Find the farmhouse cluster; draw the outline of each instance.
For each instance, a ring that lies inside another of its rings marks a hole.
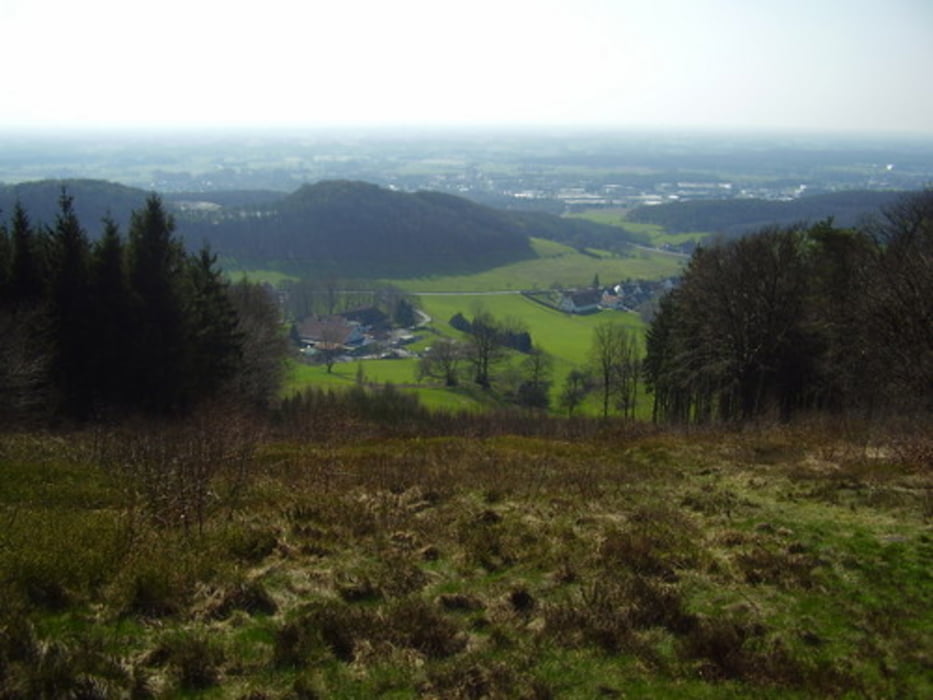
[[[304,355],[311,358],[327,353],[353,356],[359,358],[406,358],[416,356],[404,348],[417,338],[410,329],[393,327],[390,317],[383,311],[375,307],[363,307],[327,316],[311,315],[305,317],[293,326],[293,338]]]
[[[607,287],[601,287],[543,292],[524,292],[525,297],[569,314],[588,314],[603,310],[637,311],[647,303],[661,296],[675,287],[678,278],[671,277],[661,280],[629,280]]]

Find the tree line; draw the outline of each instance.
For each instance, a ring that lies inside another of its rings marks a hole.
[[[78,219],[72,197],[62,190],[54,226],[35,226],[20,203],[15,204],[9,220],[0,224],[0,406],[9,414],[42,413],[82,420],[116,412],[181,413],[204,401],[229,393],[259,404],[268,401],[278,388],[286,346],[276,306],[262,288],[244,281],[231,286],[216,267],[216,258],[206,246],[194,254],[186,251],[158,195],[151,195],[142,208],[133,212],[126,238],[112,219],[104,219],[102,235],[93,243]]]
[[[810,226],[770,227],[737,240],[701,247],[690,260],[680,286],[664,298],[646,336],[645,381],[654,398],[653,409],[655,419],[678,422],[752,419],[769,413],[787,418],[800,411],[861,411],[870,416],[880,411],[933,410],[933,190],[905,197],[884,210],[881,216],[856,228],[838,228],[831,218]]]

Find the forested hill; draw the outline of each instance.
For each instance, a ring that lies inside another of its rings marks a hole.
[[[704,200],[679,202],[635,208],[627,217],[634,221],[661,225],[670,233],[697,232],[709,232],[733,237],[774,224],[790,225],[802,222],[815,222],[832,217],[836,226],[852,227],[867,215],[877,214],[879,210],[894,203],[903,196],[905,192],[885,191],[848,191],[828,194],[808,196],[788,201],[779,201],[756,199]]]
[[[59,199],[63,189],[74,198],[74,210],[77,217],[87,229],[92,238],[96,238],[103,229],[100,223],[105,216],[111,217],[123,231],[127,230],[132,212],[144,208],[149,193],[143,190],[102,180],[74,179],[70,180],[45,180],[8,185],[0,184],[0,220],[7,220],[11,215],[14,207],[18,202],[35,225],[53,226],[59,211]]]
[[[435,192],[402,193],[362,182],[344,181],[324,181],[307,185],[276,202],[261,206],[206,212],[199,221],[187,220],[184,229],[197,236],[209,239],[217,250],[243,260],[285,260],[308,261],[320,268],[332,267],[346,274],[400,274],[479,269],[532,256],[528,234],[507,213],[478,205],[464,199]]]
[[[294,193],[256,192],[185,193],[164,195],[164,201],[176,220],[179,234],[195,249],[207,240],[216,252],[243,262],[295,261],[314,268],[350,276],[428,274],[479,270],[533,256],[529,237],[543,237],[582,247],[623,248],[628,241],[620,229],[585,221],[542,214],[494,209],[459,197],[436,192],[404,193],[357,181],[324,181],[302,187]],[[97,180],[49,180],[0,187],[0,220],[8,220],[18,201],[34,224],[53,227],[58,210],[58,201],[63,189],[73,198],[76,212],[93,240],[100,236],[103,216],[111,216],[123,231],[128,229],[131,211],[142,208],[149,192]]]

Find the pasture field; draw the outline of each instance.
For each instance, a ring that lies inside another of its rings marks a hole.
[[[389,360],[370,360],[336,363],[329,374],[323,365],[310,365],[294,362],[290,364],[283,393],[287,397],[310,387],[327,390],[344,391],[359,385],[361,379],[365,387],[374,388],[391,383],[402,392],[415,394],[423,406],[430,410],[441,410],[453,412],[468,411],[481,411],[490,406],[490,398],[484,398],[479,390],[474,390],[468,383],[465,387],[452,389],[417,380],[417,359],[393,359]],[[362,368],[362,377],[358,374]]]
[[[579,365],[584,363],[591,344],[593,330],[599,325],[610,321],[619,323],[640,334],[645,330],[645,323],[635,313],[607,311],[585,315],[570,315],[545,306],[518,294],[498,295],[459,295],[423,294],[418,297],[424,311],[433,318],[433,327],[440,332],[449,335],[457,333],[447,322],[458,311],[470,318],[480,309],[487,311],[495,318],[501,320],[512,318],[520,320],[531,334],[534,346],[544,350],[555,358],[568,363]]]
[[[594,251],[588,255],[560,243],[539,239],[531,239],[537,258],[497,267],[487,271],[468,275],[428,276],[420,278],[389,279],[380,280],[410,292],[470,292],[534,290],[554,287],[569,288],[589,286],[596,274],[606,284],[627,279],[658,279],[678,274],[683,264],[683,259],[660,252],[636,249],[630,257],[616,257],[609,253]]]
[[[626,210],[615,208],[597,208],[570,215],[608,225],[616,226],[644,237],[647,244],[658,247],[666,244],[677,245],[690,241],[699,241],[711,235],[705,232],[691,232],[675,234],[666,233],[663,227],[659,225],[630,221],[625,216]]]
[[[544,289],[554,286],[566,288],[589,286],[596,274],[606,284],[627,279],[658,279],[678,274],[684,262],[682,258],[658,251],[636,249],[630,257],[617,257],[607,252],[593,251],[586,255],[566,245],[542,239],[531,239],[536,258],[498,267],[482,272],[465,275],[431,275],[415,278],[383,278],[375,281],[376,285],[391,285],[409,292],[469,292],[512,291]],[[277,285],[289,280],[320,277],[321,272],[310,266],[303,266],[294,262],[247,268],[228,262],[226,269],[231,279],[235,280],[245,275],[251,280]],[[355,282],[348,280],[344,283],[352,286]],[[373,282],[360,283],[371,287]]]

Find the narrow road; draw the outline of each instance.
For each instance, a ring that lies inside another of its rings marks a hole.
[[[414,296],[479,296],[508,295],[521,294],[523,290],[498,290],[496,291],[430,291],[426,292],[412,291],[405,291],[405,293]]]

